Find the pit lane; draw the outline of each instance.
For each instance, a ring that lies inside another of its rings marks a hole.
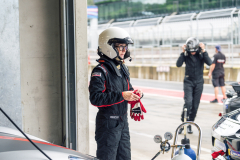
[[[132,79],[131,82],[133,86],[137,86],[135,88],[147,89],[152,92],[145,93],[142,102],[148,112],[144,115],[145,119],[143,121],[137,122],[129,118],[129,124],[131,140],[132,160],[144,160],[151,159],[159,150],[159,144],[156,144],[153,140],[153,136],[157,134],[161,135],[163,137],[164,133],[168,131],[174,134],[177,127],[181,124],[180,117],[182,109],[184,102],[182,97],[182,93],[183,84],[178,82],[163,82],[151,80],[144,80]],[[203,160],[211,160],[211,151],[212,145],[211,130],[212,126],[219,118],[218,114],[222,111],[222,104],[212,104],[206,99],[202,97],[195,123],[196,122],[202,129],[202,145],[200,159]],[[96,143],[94,139],[95,125],[95,117],[98,109],[90,104],[89,112],[90,110],[90,124],[89,122],[90,128],[90,155],[96,155]],[[187,136],[190,138],[191,146],[195,151],[197,147],[197,141],[198,133],[197,129],[193,127],[194,134]],[[210,99],[215,96],[213,94],[214,92],[212,85],[204,85],[203,95]],[[162,159],[166,160],[170,159],[171,155],[171,149],[170,152],[161,155],[156,159]],[[183,137],[181,134],[178,138],[179,142]],[[171,93],[172,91],[172,95],[165,95],[166,92]],[[231,87],[227,87],[228,90]]]

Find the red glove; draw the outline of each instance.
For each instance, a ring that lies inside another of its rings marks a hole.
[[[145,113],[147,112],[142,103],[141,102],[140,98],[139,100],[135,101],[130,101],[127,103],[131,104],[130,113],[131,118],[135,120],[136,121],[140,121],[141,118],[143,120],[144,119],[143,112]],[[135,92],[138,90],[135,90],[134,93],[135,94],[139,96],[140,96],[140,94]],[[140,103],[140,107],[139,105]]]
[[[220,150],[220,151],[212,153],[212,158],[214,159],[218,157],[219,155],[223,156],[225,154],[223,150]]]

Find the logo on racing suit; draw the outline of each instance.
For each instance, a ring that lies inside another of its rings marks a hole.
[[[119,119],[119,116],[110,116],[111,119]]]
[[[94,72],[93,74],[92,72],[92,77],[97,76],[101,76],[101,72]]]

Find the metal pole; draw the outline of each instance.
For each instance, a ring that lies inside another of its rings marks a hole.
[[[73,31],[74,35],[73,33],[74,43],[74,69],[75,73],[73,74],[75,74],[74,81],[75,85],[74,83],[75,88],[74,91],[74,96],[75,102],[74,100],[75,105],[74,110],[75,114],[75,118],[72,118],[72,119],[75,123],[74,130],[75,128],[75,133],[72,135],[76,135],[75,136],[73,139],[75,147],[75,148],[72,149],[78,150],[77,145],[78,138],[77,136],[78,132],[77,127],[77,122],[78,124],[77,119],[78,115],[77,110],[77,96],[75,95],[77,95],[76,91],[77,85],[76,81],[77,83],[77,60],[75,54],[76,56],[75,49],[76,45],[76,41],[75,41],[76,39],[75,34],[76,36],[75,29],[76,23],[75,19],[76,21],[75,12],[76,12],[75,9],[75,1],[73,0]]]
[[[213,30],[214,32],[212,23],[210,23],[211,27],[212,27],[211,32],[211,40],[213,44]]]
[[[196,126],[199,132],[198,141],[197,151],[196,160],[200,160],[201,147],[202,131],[200,127],[200,126],[193,122],[189,121],[185,122],[184,122],[180,125],[178,127],[175,132],[175,134],[173,144],[174,146],[177,142],[178,136],[178,130],[186,125],[192,125]],[[171,158],[173,158],[175,150],[175,146],[172,150]]]
[[[160,26],[159,28],[160,24],[160,21],[163,19],[160,17],[157,22],[157,44],[158,42],[157,46],[160,46]]]
[[[173,56],[172,49],[172,28],[170,26],[170,32],[171,36],[170,34],[171,38],[170,42],[171,52],[171,63],[172,61]]]
[[[166,18],[164,18],[163,23],[162,27],[163,25],[162,35],[162,45],[165,45],[165,41],[164,43],[165,40],[165,38],[164,35],[165,37],[164,30],[165,22],[164,22]]]
[[[159,46],[159,55],[160,65],[161,63],[161,46]]]
[[[151,59],[151,63],[153,63],[153,45],[151,48],[151,55],[152,55]]]
[[[67,50],[68,58],[67,56],[68,68],[68,72],[67,74],[69,79],[68,80],[68,107],[69,111],[68,111],[69,135],[69,141],[70,149],[72,149],[76,150],[77,144],[76,145],[77,139],[77,128],[76,123],[77,125],[76,118],[76,113],[77,115],[76,108],[76,66],[75,47],[75,15],[74,0],[67,0],[66,6],[67,16]]]
[[[197,31],[196,36],[198,39],[199,26],[199,18],[201,14],[201,11],[196,18],[197,22]]]
[[[230,43],[228,43],[228,54],[229,52],[228,57],[228,61],[230,64]]]
[[[192,29],[191,25],[189,25],[190,31],[187,33],[189,33],[189,37],[193,37],[192,34]],[[181,35],[182,35],[182,34],[181,33]]]
[[[239,30],[240,26],[240,9],[238,12],[238,44],[240,44],[240,28]]]
[[[190,18],[190,24],[191,22],[190,28],[190,32],[192,38],[193,35],[193,22],[192,21],[194,17],[196,14],[194,13]]]
[[[233,15],[236,9],[237,8],[233,9],[233,11],[231,13],[231,51],[233,55]],[[233,57],[233,56],[232,55],[232,57]]]
[[[151,55],[152,55],[151,59],[151,63],[153,63],[153,49],[155,40],[154,37],[154,31],[155,30],[151,29],[152,33],[152,38],[153,38],[151,50]]]
[[[129,25],[129,32],[131,33],[129,33],[132,38],[132,34],[134,39],[135,37],[134,36],[134,33],[132,33],[132,29],[134,22],[133,20]],[[132,45],[133,49],[133,60],[134,62],[136,58],[135,53],[135,45],[134,44]],[[133,32],[134,32],[134,31],[133,30]],[[134,41],[135,41],[136,40],[134,40]]]
[[[135,31],[135,26],[134,28],[135,23],[134,21],[132,25],[133,29],[134,41],[133,48],[134,46],[134,59],[136,62],[136,49],[137,41]]]
[[[235,29],[234,33],[235,39],[235,44],[238,44],[238,36],[237,38],[238,29],[237,22],[234,22]]]
[[[170,65],[172,62],[173,55],[172,50],[172,45],[170,46],[171,52],[171,60]]]
[[[64,25],[63,29],[64,27],[64,67],[65,67],[64,71],[65,83],[64,82],[65,90],[65,98],[64,96],[65,102],[65,116],[66,120],[65,118],[66,127],[65,125],[66,129],[65,127],[66,133],[65,132],[66,136],[66,143],[65,143],[67,148],[69,148],[69,138],[68,131],[69,133],[68,128],[69,128],[68,123],[69,123],[68,120],[69,116],[68,118],[68,74],[67,76],[68,69],[67,56],[68,58],[67,51],[67,43],[66,39],[67,35],[66,30],[67,30],[66,13],[66,0],[62,0],[63,6],[63,13]]]

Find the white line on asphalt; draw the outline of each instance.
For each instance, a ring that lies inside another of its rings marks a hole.
[[[182,85],[183,83],[184,82],[172,81],[167,81],[159,80],[147,79],[135,78],[131,78],[131,80],[140,81],[142,81],[155,82],[162,83],[160,82],[165,83],[179,84]],[[226,88],[232,89],[232,86],[228,85],[225,85]],[[204,86],[211,86],[211,87],[214,85],[210,84],[204,84]]]
[[[153,140],[154,135],[144,134],[146,133],[141,133],[133,131],[130,130],[130,134],[131,133],[138,135],[144,136],[150,138],[152,138]]]
[[[145,88],[149,89],[147,88],[152,89],[158,90],[171,91],[179,92],[183,93],[183,91],[179,90],[168,89],[160,88],[149,87],[141,86],[135,86],[134,84],[134,88],[140,87],[141,88]],[[201,94],[207,95],[214,96],[214,94],[204,93]]]
[[[151,138],[153,139],[154,135],[151,135],[143,133],[137,132],[130,130],[130,133],[142,136],[146,137]],[[201,151],[205,151],[206,152],[211,153],[211,150],[210,149],[202,148],[201,146]],[[192,148],[197,149],[197,146],[193,145],[191,145]],[[92,124],[95,124],[95,122],[91,120],[88,121]],[[171,143],[173,143],[173,141],[168,141]],[[177,143],[180,144],[180,142]]]
[[[161,97],[172,98],[176,99],[183,100],[183,98],[171,96],[160,95],[156,94],[144,93],[144,95],[149,96],[156,96]],[[201,102],[206,103],[210,103],[210,102],[205,100],[201,100]],[[214,104],[223,105],[222,103],[221,103],[216,103]]]

